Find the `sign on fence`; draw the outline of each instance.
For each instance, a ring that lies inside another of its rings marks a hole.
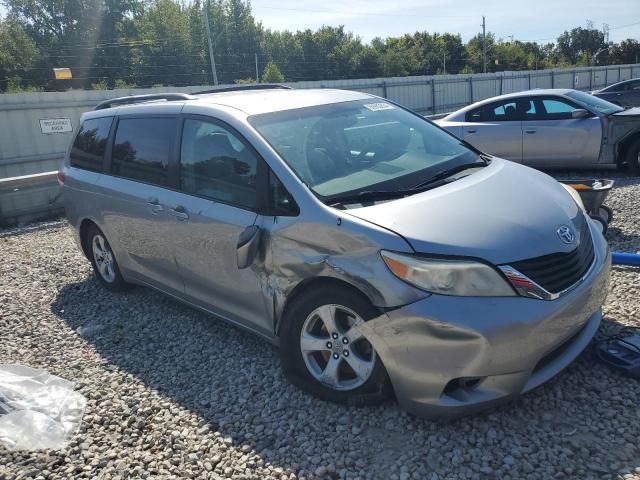
[[[54,118],[50,119],[39,119],[41,131],[43,134],[64,133],[68,133],[73,131],[72,123],[70,118]]]

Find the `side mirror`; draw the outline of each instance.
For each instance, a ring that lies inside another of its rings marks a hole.
[[[582,119],[590,117],[594,115],[586,109],[576,109],[572,111],[572,118],[575,119]]]
[[[237,264],[239,269],[243,269],[249,267],[253,262],[257,254],[261,233],[260,227],[253,225],[246,228],[241,234],[238,240],[237,247]]]

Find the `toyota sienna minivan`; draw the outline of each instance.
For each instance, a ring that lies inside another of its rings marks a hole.
[[[282,367],[289,381],[322,399],[349,404],[376,404],[393,395],[402,407],[417,415],[442,417],[465,414],[506,401],[547,381],[574,360],[590,341],[601,322],[601,307],[607,293],[610,262],[608,246],[579,203],[579,197],[545,174],[480,152],[420,116],[384,99],[359,92],[332,90],[298,90],[275,88],[128,97],[106,101],[84,114],[59,175],[68,219],[100,283],[111,291],[123,291],[129,283],[149,286],[278,344]]]

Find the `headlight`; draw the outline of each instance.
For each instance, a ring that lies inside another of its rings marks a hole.
[[[572,187],[569,185],[562,183],[561,184],[565,189],[571,196],[578,206],[584,211],[585,209],[584,204],[577,190]]]
[[[386,265],[397,277],[410,284],[427,291],[438,294],[458,296],[516,296],[515,291],[497,271],[489,266],[478,262],[467,260],[450,260],[420,257],[412,255],[400,254],[382,250],[381,255]]]

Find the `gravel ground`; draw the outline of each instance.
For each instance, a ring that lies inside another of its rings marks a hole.
[[[63,479],[194,478],[299,479],[332,478],[429,479],[612,478],[640,479],[640,382],[626,378],[597,363],[588,352],[557,378],[513,403],[493,411],[447,423],[410,417],[391,402],[381,407],[349,408],[318,401],[287,383],[280,372],[277,352],[267,343],[142,287],[117,296],[99,287],[86,260],[75,247],[69,227],[62,221],[0,232],[0,363],[18,363],[42,368],[74,382],[89,401],[81,429],[64,451],[9,452],[0,446],[0,479]],[[640,251],[640,178],[621,178],[607,201],[617,214],[608,235],[613,250],[632,252]],[[614,268],[602,333],[613,333],[624,325],[639,326],[640,288],[637,269]]]

